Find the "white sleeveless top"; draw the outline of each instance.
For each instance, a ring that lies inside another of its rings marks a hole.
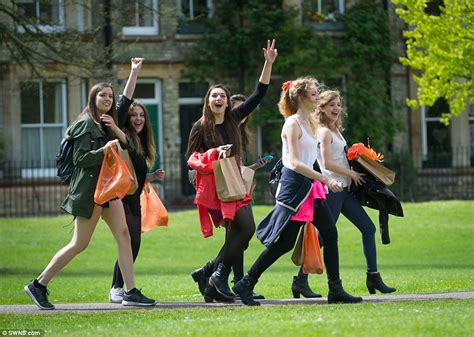
[[[335,164],[345,168],[350,169],[350,167],[346,156],[345,147],[348,144],[338,129],[337,133],[330,130],[332,138],[331,144],[332,160]],[[321,151],[320,148],[320,142],[317,145],[317,160],[320,167],[321,171],[324,175],[328,177],[336,180],[343,183],[343,187],[350,186],[351,182],[351,178],[349,176],[336,173],[325,168],[323,164]]]
[[[291,118],[295,119],[302,130],[302,134],[298,141],[299,147],[299,152],[300,160],[305,164],[312,168],[315,161],[317,157],[316,151],[317,145],[317,141],[316,137],[308,132],[300,123],[296,115],[293,115],[289,117],[288,116],[287,120]],[[295,169],[291,163],[289,155],[288,144],[286,138],[282,137],[282,162],[284,166],[293,170]]]

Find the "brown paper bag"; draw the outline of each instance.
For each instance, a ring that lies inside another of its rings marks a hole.
[[[389,186],[393,184],[395,180],[395,172],[389,169],[379,162],[371,159],[364,155],[359,155],[355,160],[371,174],[378,180],[384,184],[385,186]]]
[[[234,156],[232,157],[224,158],[213,161],[213,168],[216,186],[216,189],[219,200],[224,201],[235,201],[243,199],[247,193],[245,187],[240,171]]]
[[[252,188],[255,172],[254,170],[250,168],[245,166],[241,166],[242,176],[242,177],[247,193],[251,194],[252,190]]]
[[[127,195],[131,195],[135,193],[138,188],[138,182],[134,168],[133,164],[130,157],[129,153],[127,149],[122,149],[119,142],[118,145],[118,152],[120,156],[125,162],[126,163],[128,168],[134,179],[133,184],[129,191],[128,190]]]
[[[299,266],[303,265],[304,259],[304,237],[305,227],[304,224],[301,228],[293,253],[291,257],[291,259],[295,265]]]

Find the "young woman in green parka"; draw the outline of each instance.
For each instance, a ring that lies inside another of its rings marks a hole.
[[[47,285],[56,274],[61,270],[77,255],[87,248],[100,216],[104,219],[112,232],[117,243],[118,251],[118,261],[127,291],[124,295],[122,305],[151,306],[157,304],[154,300],[147,298],[135,286],[133,267],[133,260],[129,234],[125,218],[124,210],[121,200],[117,199],[108,202],[102,205],[95,204],[93,198],[104,154],[106,143],[113,138],[112,128],[101,121],[101,115],[106,114],[111,116],[115,124],[117,120],[117,112],[113,89],[109,83],[100,83],[93,86],[89,93],[87,106],[72,125],[67,129],[66,136],[73,140],[73,160],[75,168],[71,181],[67,197],[62,204],[61,208],[75,217],[74,224],[74,233],[70,242],[57,252],[38,278],[34,280],[24,287],[25,291],[40,308],[46,310],[51,310],[55,308],[48,300]],[[131,76],[137,76],[140,67],[132,62]]]

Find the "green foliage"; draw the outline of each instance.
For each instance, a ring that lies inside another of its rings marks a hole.
[[[218,2],[214,17],[208,25],[207,33],[193,49],[188,58],[187,76],[196,79],[214,79],[225,82],[232,88],[248,94],[252,91],[260,72],[263,61],[261,50],[268,38],[276,37],[279,54],[273,70],[274,80],[253,121],[264,130],[264,151],[270,153],[278,153],[280,149],[280,131],[283,120],[276,107],[280,93],[280,84],[284,81],[302,76],[312,76],[328,86],[333,87],[334,78],[345,74],[348,80],[347,92],[343,93],[347,99],[348,113],[348,139],[350,143],[364,141],[370,136],[372,145],[389,144],[400,123],[393,117],[389,91],[391,58],[387,12],[377,0],[363,0],[349,9],[344,18],[346,29],[342,34],[331,36],[319,33],[309,25],[302,25],[296,22],[294,12],[282,9],[281,1],[266,1],[246,0],[236,1],[227,0]]]
[[[431,15],[428,6],[429,0],[392,0],[394,3],[403,6],[396,9],[397,13],[411,28],[403,33],[407,40],[407,56],[400,58],[401,62],[419,72],[419,76],[414,77],[419,86],[417,90],[417,99],[407,101],[411,107],[417,107],[421,105],[432,106],[438,98],[443,97],[449,102],[449,110],[443,114],[445,124],[449,123],[448,118],[457,116],[464,111],[469,104],[474,104],[474,83],[472,77],[474,70],[474,5],[472,1],[460,0],[444,1],[441,7],[439,15]]]
[[[349,143],[364,142],[370,137],[370,143],[375,146],[390,144],[395,131],[401,127],[400,122],[393,116],[390,93],[390,69],[392,62],[390,43],[390,36],[387,12],[376,0],[363,0],[349,10],[344,17],[346,28],[339,59],[351,70],[348,81],[347,97],[348,103],[347,136]]]

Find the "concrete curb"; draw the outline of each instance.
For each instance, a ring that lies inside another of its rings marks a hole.
[[[56,310],[41,310],[35,305],[0,305],[0,314],[35,314],[58,313],[100,312],[123,310],[132,310],[143,309],[148,310],[165,309],[188,308],[208,308],[239,307],[244,305],[238,301],[234,303],[215,303],[193,302],[159,302],[156,306],[147,308],[141,307],[126,307],[119,304],[101,303],[56,304]],[[459,300],[474,299],[474,291],[461,291],[457,292],[420,294],[403,294],[375,296],[362,296],[365,303],[392,302],[444,300],[453,299]],[[313,299],[276,299],[260,300],[262,306],[291,305],[321,305],[328,304],[326,298],[317,298]]]

